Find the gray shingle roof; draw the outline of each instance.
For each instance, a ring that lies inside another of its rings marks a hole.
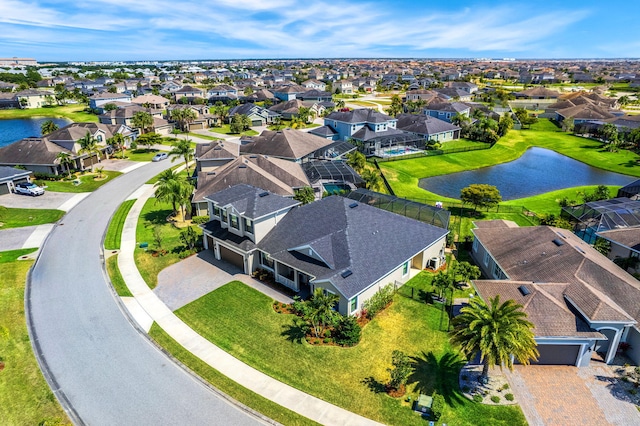
[[[387,115],[372,109],[364,108],[356,109],[346,112],[333,112],[326,117],[326,120],[332,120],[349,123],[385,123],[394,119]]]
[[[260,188],[245,184],[239,184],[210,195],[205,198],[222,207],[230,205],[241,214],[251,219],[256,219],[275,212],[298,205],[300,203],[290,198],[283,197]]]
[[[333,142],[324,138],[304,132],[292,129],[284,129],[280,131],[275,131],[265,130],[258,136],[247,138],[250,142],[241,146],[239,151],[243,154],[259,154],[273,156],[293,160],[298,160],[316,151],[333,143]]]
[[[342,197],[332,196],[291,210],[267,236],[258,244],[258,248],[270,254],[273,258],[314,276],[316,282],[328,280],[348,299],[363,291],[421,251],[444,238],[448,231],[444,229],[423,223]],[[327,265],[292,248],[309,246],[325,260]],[[341,274],[348,269],[353,273],[344,279]]]
[[[424,135],[432,135],[440,133],[460,130],[460,127],[434,117],[426,115],[406,114],[401,114],[396,117],[398,119],[397,128],[404,131]]]
[[[28,170],[19,169],[12,167],[0,166],[0,181],[6,181],[14,179],[21,177],[30,175],[32,172]]]

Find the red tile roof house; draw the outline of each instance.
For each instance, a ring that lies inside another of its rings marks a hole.
[[[637,325],[640,315],[640,282],[598,252],[568,230],[546,226],[522,227],[508,220],[478,221],[471,253],[487,279],[473,281],[473,284],[483,301],[500,294],[502,300],[512,299],[523,306],[528,318],[535,326],[534,332],[540,355],[538,364],[588,366],[594,351],[600,353],[607,364],[611,363],[622,341],[632,345],[626,354],[637,364],[640,360],[640,332]]]

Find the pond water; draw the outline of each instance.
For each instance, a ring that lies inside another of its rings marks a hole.
[[[533,146],[525,152],[521,157],[514,161],[480,169],[421,179],[419,184],[421,188],[440,195],[459,199],[461,189],[475,183],[493,185],[497,187],[504,201],[526,197],[561,189],[587,185],[618,185],[623,186],[637,179],[631,176],[610,172],[595,168],[550,150]]]
[[[48,120],[51,120],[61,128],[71,123],[69,119],[60,118],[38,117],[36,118],[10,119],[4,119],[0,120],[0,147],[6,146],[21,139],[28,137],[37,137],[41,136],[41,130],[40,130],[42,123]]]

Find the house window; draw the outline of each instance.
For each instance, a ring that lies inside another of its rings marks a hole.
[[[473,241],[472,248],[474,252],[477,252],[478,250],[478,243],[477,239],[474,239]]]
[[[350,303],[350,312],[355,312],[357,309],[357,296],[353,298]]]
[[[213,209],[213,215],[217,217],[220,217],[220,208],[218,206],[214,206]]]
[[[222,209],[221,212],[221,221],[226,224],[227,222],[228,224],[228,215],[226,210]]]
[[[254,233],[253,224],[252,220],[245,218],[243,218],[244,222],[244,230],[245,232],[253,234]]]
[[[232,214],[231,216],[230,214],[231,223],[231,227],[235,229],[239,230],[239,221],[238,216]]]
[[[485,252],[484,257],[484,265],[487,266],[488,266],[489,262],[489,259],[490,257],[488,252]]]
[[[272,258],[267,254],[263,252],[259,252],[259,261],[262,266],[272,269],[274,268],[274,262]]]
[[[403,264],[403,268],[402,275],[405,276],[408,274],[409,270],[409,263],[408,261]]]
[[[494,265],[493,272],[493,274],[496,279],[500,278],[500,274],[501,272],[500,268],[496,262]]]

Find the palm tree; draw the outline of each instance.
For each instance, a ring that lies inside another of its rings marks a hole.
[[[90,158],[94,153],[100,162],[101,158],[101,150],[98,144],[97,139],[92,136],[90,132],[87,132],[86,135],[78,140],[80,147],[78,151],[79,154],[87,154]]]
[[[314,329],[314,334],[319,337],[321,330],[327,325],[333,322],[337,315],[337,312],[333,309],[335,305],[339,300],[338,296],[332,293],[326,292],[321,288],[317,287],[315,290],[309,302],[309,319]]]
[[[186,127],[197,118],[196,112],[190,108],[176,108],[171,111],[171,118],[176,121],[177,121],[181,130],[186,132],[188,130]]]
[[[106,143],[110,146],[111,146],[114,151],[115,152],[120,150],[122,154],[121,156],[124,160],[124,137],[121,133],[117,133],[112,136],[112,137],[107,139]]]
[[[380,174],[376,170],[372,169],[365,169],[361,174],[361,176],[364,181],[366,189],[374,191],[379,191],[383,183]]]
[[[479,381],[487,383],[489,367],[496,366],[507,366],[511,371],[513,367],[513,358],[517,359],[521,364],[527,365],[532,360],[536,360],[539,355],[534,338],[533,329],[534,325],[526,319],[527,315],[522,310],[522,305],[517,304],[514,300],[508,300],[501,304],[499,294],[487,304],[479,298],[472,299],[469,306],[462,308],[460,314],[453,321],[454,328],[451,333],[451,341],[460,346],[463,353],[469,358],[474,358],[479,352],[483,368]]]
[[[60,152],[56,155],[56,159],[58,159],[60,164],[66,168],[69,178],[71,177],[70,169],[70,165],[74,165],[74,161],[69,153],[64,152]]]
[[[167,169],[160,174],[158,179],[154,186],[156,187],[155,196],[157,202],[166,202],[171,203],[174,213],[177,212],[178,204],[182,201],[181,196],[181,186],[185,184],[186,180],[185,178],[179,175],[172,169]]]
[[[55,131],[59,129],[59,126],[51,120],[47,120],[42,123],[41,128],[41,133],[43,136],[54,132]]]
[[[181,157],[184,159],[186,168],[189,174],[189,163],[194,157],[193,149],[191,147],[191,140],[187,138],[174,142],[172,150],[169,152],[169,156],[173,157],[172,162]]]
[[[133,127],[141,129],[142,133],[146,133],[147,130],[153,128],[153,117],[147,112],[141,111],[137,111],[139,112],[135,112],[132,118],[132,123]]]

